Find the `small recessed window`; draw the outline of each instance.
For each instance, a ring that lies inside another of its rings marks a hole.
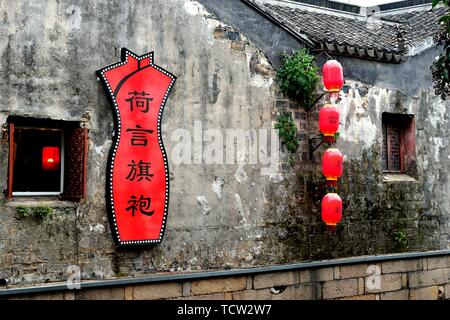
[[[415,148],[416,150],[414,115],[387,113],[382,113],[382,120],[383,143],[382,150],[382,166],[383,172],[392,173],[406,173],[415,172],[414,168],[416,161]]]
[[[63,129],[47,128],[23,127],[17,127],[14,128],[13,165],[13,185],[12,196],[29,195],[57,195],[62,194],[63,190],[64,174],[64,133]]]
[[[9,125],[9,150],[8,183],[6,191],[7,198],[26,196],[59,196],[64,199],[77,201],[85,196],[85,184],[88,130],[80,127],[80,123],[76,122],[37,119],[18,117],[11,117],[8,119]]]

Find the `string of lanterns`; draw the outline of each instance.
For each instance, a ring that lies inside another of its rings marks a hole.
[[[342,88],[344,83],[343,70],[341,64],[335,60],[330,60],[322,67],[323,83],[328,94],[330,103],[323,106],[319,112],[319,128],[323,136],[323,143],[334,144],[336,141],[336,134],[339,129],[339,110],[336,104],[339,97],[339,93]],[[327,180],[327,189],[327,193],[322,200],[321,216],[327,227],[334,229],[342,218],[342,200],[338,194],[334,192],[337,187],[337,181],[342,176],[343,170],[343,154],[336,148],[328,148],[324,153],[322,159],[322,171]],[[333,192],[328,192],[331,188]]]

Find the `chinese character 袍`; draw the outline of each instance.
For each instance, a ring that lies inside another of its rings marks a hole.
[[[130,204],[130,206],[126,208],[126,211],[132,211],[132,215],[134,218],[135,214],[135,211],[139,211],[143,214],[147,216],[151,216],[154,214],[154,210],[150,210],[151,201],[151,197],[144,197],[141,195],[138,200],[137,196],[132,195],[130,201],[129,199],[128,204]]]
[[[128,132],[132,132],[131,144],[134,146],[146,146],[147,144],[147,140],[146,136],[147,132],[149,134],[153,133],[153,130],[147,129],[142,129],[140,125],[136,125],[136,129],[129,129],[125,130]]]
[[[137,182],[142,181],[140,180],[146,179],[147,181],[151,181],[151,178],[155,175],[150,173],[150,171],[151,163],[147,162],[143,162],[141,159],[137,164],[133,159],[129,165],[128,163],[128,167],[130,167],[130,171],[126,179],[129,180],[134,181],[137,177]]]
[[[135,92],[129,92],[130,96],[131,94],[132,96],[124,100],[130,103],[130,111],[133,111],[135,107],[136,108],[141,108],[141,112],[146,113],[149,111],[150,103],[154,99],[150,97],[146,97],[146,96],[150,96],[150,93],[147,93],[143,91],[141,92],[133,91]]]

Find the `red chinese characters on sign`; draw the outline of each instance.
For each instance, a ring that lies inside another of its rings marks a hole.
[[[114,139],[109,158],[106,193],[109,215],[116,243],[120,246],[134,246],[160,243],[163,236],[168,208],[169,192],[169,176],[167,158],[161,136],[161,123],[162,113],[169,93],[176,79],[172,74],[153,64],[153,53],[138,56],[123,48],[122,53],[122,61],[97,71],[99,77],[108,97],[114,113],[115,127]]]

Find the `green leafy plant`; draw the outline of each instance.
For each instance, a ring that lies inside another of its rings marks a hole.
[[[438,4],[442,2],[445,6],[449,6],[450,2],[449,0],[433,0],[432,5],[434,7],[438,5]]]
[[[116,275],[116,277],[120,277],[118,278],[122,277],[126,277],[129,275],[125,272],[119,271],[121,272],[117,272]]]
[[[24,218],[29,216],[32,215],[32,212],[30,208],[26,207],[17,207],[16,210],[19,217],[20,218]]]
[[[33,208],[33,214],[37,219],[41,221],[45,220],[49,217],[50,217],[53,212],[53,211],[51,208],[47,207],[35,207],[37,208]]]
[[[407,248],[408,246],[408,240],[405,231],[401,230],[394,232],[394,241],[398,248],[403,249]]]
[[[16,208],[17,213],[19,218],[24,218],[32,216],[39,220],[39,221],[43,221],[50,217],[53,212],[53,209],[48,207],[21,207],[21,206]]]
[[[280,114],[277,118],[277,122],[274,128],[279,130],[279,135],[283,144],[285,144],[288,150],[293,153],[297,151],[299,144],[297,137],[297,128],[292,118],[290,113]]]
[[[340,132],[336,132],[335,135],[334,134],[336,140],[339,139],[340,135]]]
[[[288,159],[288,162],[290,166],[294,166],[294,165],[296,162],[295,158],[292,156],[291,155]]]
[[[280,81],[280,88],[289,97],[298,101],[306,107],[310,105],[314,100],[313,95],[316,89],[319,79],[318,73],[319,69],[315,63],[315,57],[309,54],[306,49],[300,49],[290,56],[288,55],[282,55],[282,67],[277,71],[277,75]]]

